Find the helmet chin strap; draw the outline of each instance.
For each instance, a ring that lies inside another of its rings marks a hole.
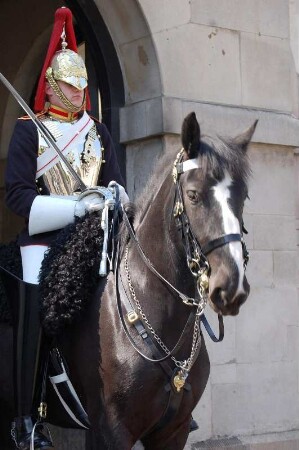
[[[51,67],[49,67],[46,72],[46,78],[54,92],[57,96],[62,102],[68,111],[73,112],[78,112],[82,110],[85,106],[86,100],[86,93],[84,89],[84,97],[82,103],[79,107],[74,105],[65,95],[60,88],[53,76],[53,71]]]

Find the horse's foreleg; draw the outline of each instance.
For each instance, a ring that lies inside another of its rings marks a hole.
[[[183,450],[185,446],[189,434],[191,415],[187,420],[178,427],[174,429],[167,431],[167,428],[160,433],[155,433],[142,440],[143,445],[145,450]]]
[[[100,429],[91,431],[87,433],[86,440],[86,450],[131,450],[134,444],[133,439],[129,432],[121,426],[117,426],[113,431],[106,429]]]

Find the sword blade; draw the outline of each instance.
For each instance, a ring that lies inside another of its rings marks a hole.
[[[54,149],[60,158],[66,165],[70,173],[73,177],[82,191],[86,190],[88,188],[85,184],[74,169],[68,160],[58,147],[53,136],[43,123],[39,120],[35,114],[20,95],[0,71],[0,79],[9,91],[14,97],[23,109],[32,120],[36,126],[43,136],[47,144]]]

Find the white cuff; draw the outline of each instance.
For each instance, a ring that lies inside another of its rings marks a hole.
[[[37,234],[57,230],[63,228],[67,225],[74,222],[74,215],[76,202],[76,198],[71,198],[44,196],[37,196],[34,200],[31,207],[28,227],[30,236]]]

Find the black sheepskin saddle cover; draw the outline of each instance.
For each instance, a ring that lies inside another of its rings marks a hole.
[[[40,308],[42,325],[47,335],[58,336],[67,327],[79,320],[86,309],[100,281],[99,272],[103,240],[103,232],[101,228],[100,217],[96,212],[79,219],[72,224],[63,229],[52,243],[43,260],[40,275]],[[8,245],[0,244],[0,265],[22,279],[22,267],[20,249],[16,242],[12,242]],[[0,323],[12,323],[12,316],[4,288],[0,279]]]
[[[43,261],[40,276],[41,308],[42,325],[46,333],[51,336],[57,336],[67,327],[78,321],[86,309],[95,291],[100,279],[99,272],[103,240],[103,232],[101,228],[100,217],[97,213],[86,215],[83,219],[76,219],[75,223],[68,226],[62,230],[47,252]]]

